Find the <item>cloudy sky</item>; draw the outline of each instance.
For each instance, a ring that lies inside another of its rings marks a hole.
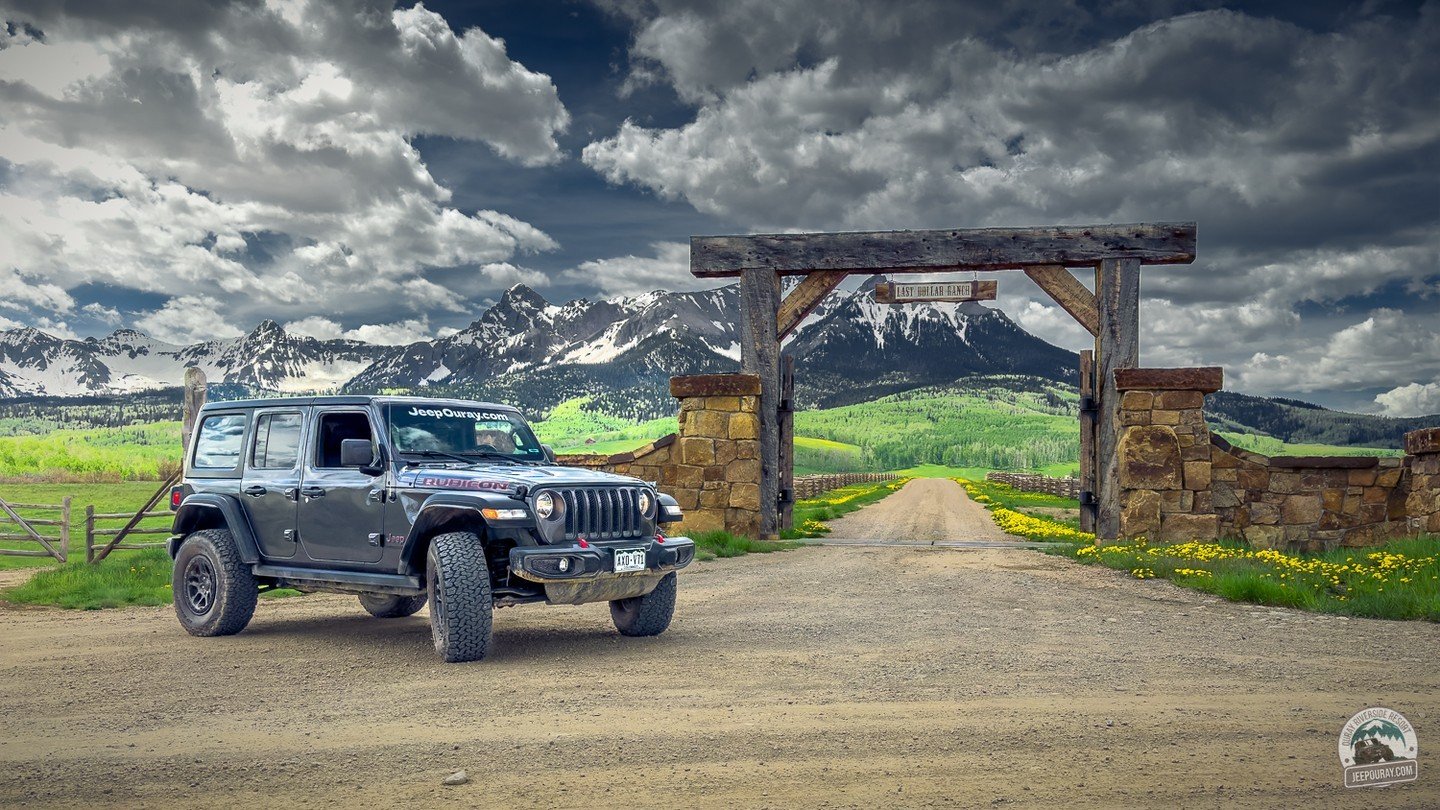
[[[1196,220],[1201,230],[1197,263],[1144,273],[1142,361],[1148,365],[1224,364],[1230,388],[1399,415],[1440,411],[1440,5],[1384,2],[985,2],[830,0],[527,0],[393,5],[382,1],[0,0],[0,329],[31,325],[65,337],[104,334],[123,324],[178,343],[239,334],[267,316],[307,334],[399,343],[463,327],[505,287],[524,281],[554,300],[692,287],[685,243],[690,234]],[[1020,274],[1000,274],[1000,307],[1032,332],[1074,349],[1085,335]]]

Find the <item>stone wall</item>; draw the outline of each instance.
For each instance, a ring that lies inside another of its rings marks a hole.
[[[1409,486],[1406,495],[1405,508],[1408,532],[1415,533],[1426,532],[1440,534],[1440,427],[1411,432],[1405,436],[1406,459],[1409,473]]]
[[[1259,548],[1313,551],[1328,550],[1342,546],[1363,546],[1379,544],[1408,532],[1405,510],[1405,474],[1401,458],[1351,457],[1269,457],[1232,446],[1215,436],[1212,455],[1215,483],[1211,494],[1220,518],[1221,535],[1240,538]]]
[[[1219,390],[1222,380],[1221,368],[1193,369],[1122,369],[1115,372],[1117,389],[1121,394],[1121,434],[1118,444],[1121,511],[1121,539],[1144,537],[1163,542],[1217,539],[1220,525],[1211,497],[1210,432],[1203,415],[1204,394]]]
[[[1440,530],[1440,427],[1407,434],[1405,458],[1347,457],[1269,457],[1234,447],[1208,430],[1203,415],[1204,395],[1220,389],[1223,379],[1219,368],[1191,369],[1125,369],[1114,372],[1121,397],[1121,434],[1118,446],[1121,499],[1121,537],[1170,542],[1236,537],[1260,548],[1313,551],[1379,544],[1403,534]]]
[[[753,375],[724,374],[673,377],[670,393],[680,401],[679,431],[632,452],[610,456],[570,455],[560,457],[561,464],[611,471],[658,483],[660,490],[676,499],[685,514],[685,520],[671,531],[691,534],[722,529],[736,535],[757,537],[759,528],[759,378]]]

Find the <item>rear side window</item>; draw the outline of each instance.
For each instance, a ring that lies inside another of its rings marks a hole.
[[[301,413],[272,413],[259,416],[257,420],[255,441],[251,459],[251,467],[257,469],[293,469],[299,457],[302,422]]]
[[[213,470],[231,470],[239,466],[247,420],[245,414],[227,414],[206,417],[202,422],[197,437],[193,466],[198,469]]]

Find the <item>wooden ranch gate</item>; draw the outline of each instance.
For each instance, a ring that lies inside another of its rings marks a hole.
[[[128,538],[145,535],[163,535],[168,537],[171,532],[170,518],[174,517],[168,508],[157,508],[180,478],[178,473],[165,480],[137,512],[107,513],[96,513],[93,506],[86,506],[85,516],[86,560],[90,563],[99,563],[115,550],[135,550],[165,546],[165,541],[141,542],[125,542]],[[147,519],[166,518],[164,526],[142,525]],[[107,523],[111,526],[96,526]]]
[[[39,549],[0,548],[0,555],[30,557],[51,557],[62,563],[67,561],[69,552],[71,520],[71,496],[65,496],[60,504],[35,504],[10,502],[0,499],[0,540],[15,542],[33,543],[39,545]]]
[[[1093,355],[1081,357],[1082,425],[1081,447],[1083,523],[1104,540],[1114,540],[1119,532],[1118,446],[1120,405],[1114,382],[1114,370],[1139,366],[1139,268],[1143,265],[1188,264],[1195,260],[1197,226],[1194,222],[1114,225],[691,237],[691,273],[700,278],[739,277],[744,314],[741,325],[741,370],[761,378],[760,429],[760,534],[773,539],[786,522],[794,499],[793,471],[788,444],[790,415],[787,365],[780,344],[848,275],[1021,270],[1096,338]],[[1094,271],[1094,292],[1090,291],[1071,272],[1071,268]],[[803,276],[801,282],[781,300],[781,276]]]

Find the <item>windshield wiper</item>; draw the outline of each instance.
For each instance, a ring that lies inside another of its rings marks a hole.
[[[401,453],[408,455],[414,455],[421,456],[425,458],[443,458],[452,460],[467,464],[475,464],[474,460],[459,454],[436,450],[430,450],[402,450]]]

